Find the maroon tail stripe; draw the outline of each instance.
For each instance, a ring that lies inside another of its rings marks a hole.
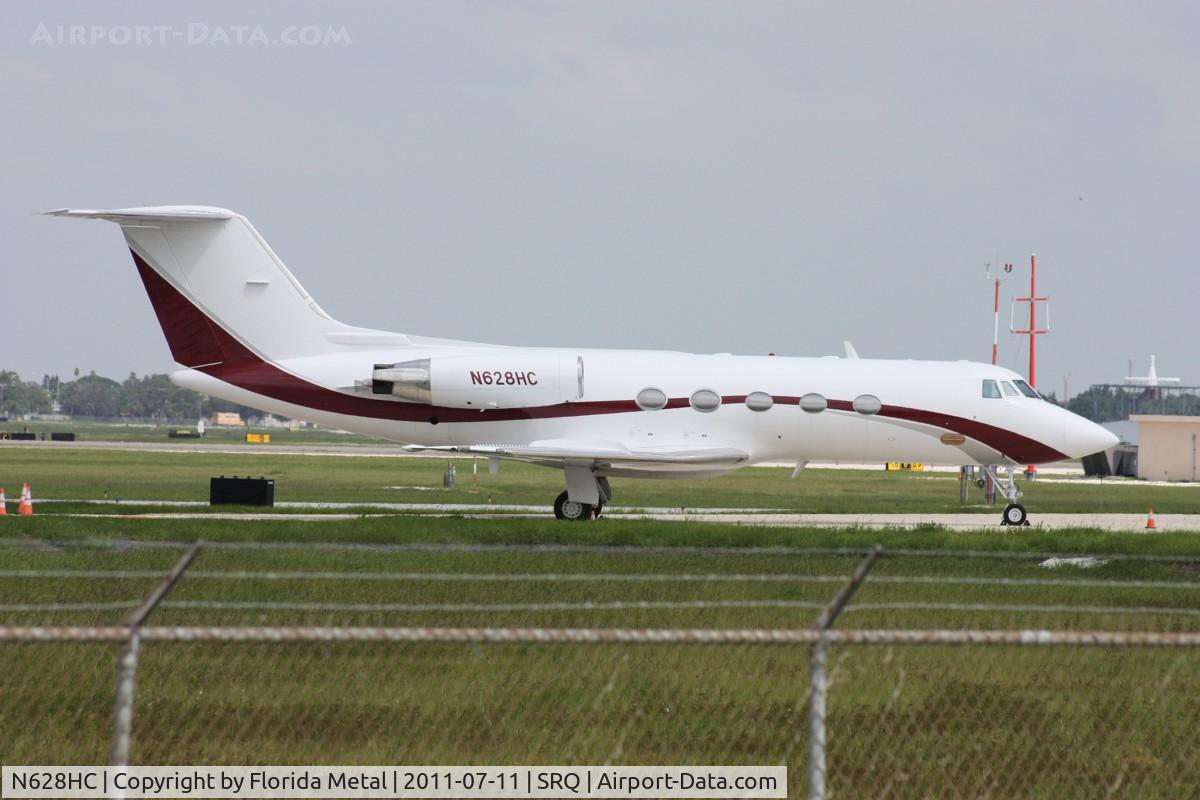
[[[130,250],[175,362],[191,367],[220,362],[226,359],[210,320],[135,253]]]
[[[634,412],[641,410],[633,400],[582,401],[527,408],[478,410],[418,405],[346,394],[307,381],[264,361],[188,300],[131,249],[134,260],[168,342],[174,360],[244,390],[302,407],[343,415],[409,422],[484,422],[543,419]],[[1042,463],[1065,459],[1065,454],[1014,432],[961,417],[905,407],[884,405],[878,415],[929,425],[968,436],[1020,463]],[[829,409],[852,412],[852,403],[842,400],[828,400]],[[666,408],[687,408],[688,398],[669,398]],[[778,396],[774,400],[781,405],[797,405],[800,397]],[[745,395],[723,396],[723,403],[744,403]]]

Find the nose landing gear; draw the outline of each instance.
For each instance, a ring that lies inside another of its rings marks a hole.
[[[990,478],[997,491],[1001,493],[1008,502],[1002,513],[1001,526],[1029,526],[1028,516],[1025,508],[1018,501],[1022,496],[1022,492],[1016,487],[1011,467],[1001,476],[1000,468],[995,465],[985,465],[981,467],[985,477],[978,482],[981,487],[986,485],[986,479]]]
[[[1027,518],[1027,513],[1025,509],[1022,505],[1015,503],[1010,503],[1005,508],[1002,514],[1002,519],[1001,524],[1005,526],[1027,526],[1030,524]]]

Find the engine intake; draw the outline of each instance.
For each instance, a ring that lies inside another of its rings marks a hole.
[[[392,364],[375,364],[372,374],[372,393],[377,394],[388,394],[412,402],[427,404],[432,404],[431,360],[427,358]]]

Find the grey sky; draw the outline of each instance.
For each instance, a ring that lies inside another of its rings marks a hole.
[[[1040,288],[1051,295],[1053,332],[1039,349],[1039,386],[1062,393],[1062,376],[1071,372],[1071,391],[1124,376],[1129,358],[1140,375],[1153,351],[1161,372],[1200,384],[1197,337],[1200,159],[1200,7],[1193,3],[685,3],[123,4],[5,2],[1,7],[0,239],[3,243],[2,366],[32,377],[79,368],[113,376],[171,369],[171,359],[115,225],[30,216],[49,207],[218,204],[245,213],[327,311],[350,324],[503,343],[656,348],[806,355],[837,354],[848,337],[864,356],[988,359],[992,303],[982,264],[997,257],[1018,267],[1003,296],[1024,293],[1029,251],[1038,252]],[[31,43],[40,25],[157,26],[185,29],[259,25],[269,38],[294,25],[346,30],[351,43],[293,47],[168,41],[142,45]],[[1025,372],[1026,349],[1004,333],[1000,360]]]

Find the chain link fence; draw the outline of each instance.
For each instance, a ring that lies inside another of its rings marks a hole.
[[[208,546],[198,555],[179,544],[10,542],[0,547],[0,762],[21,763],[246,764],[787,764],[791,797],[1179,797],[1200,787],[1200,583],[1192,580],[1200,564],[1188,558],[1122,557],[1043,568],[1047,554],[862,552],[830,550],[480,547]]]

